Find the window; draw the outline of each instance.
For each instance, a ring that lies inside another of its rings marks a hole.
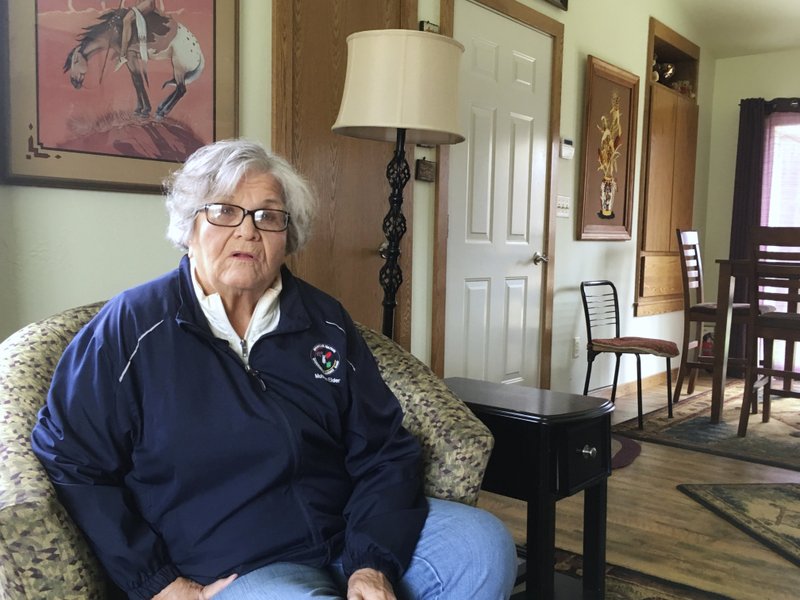
[[[765,138],[762,195],[760,224],[767,226],[800,226],[800,112],[774,112],[767,117],[765,125]],[[785,360],[785,341],[776,341],[774,345],[774,362],[776,368],[783,369]],[[783,302],[784,306],[778,306],[778,310],[786,310],[786,306]]]
[[[761,225],[770,226],[800,226],[800,151],[800,113],[788,112],[776,112],[769,115],[766,122],[761,215]]]

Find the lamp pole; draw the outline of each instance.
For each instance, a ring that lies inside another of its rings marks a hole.
[[[397,304],[396,295],[403,281],[402,270],[399,264],[400,250],[400,242],[407,229],[405,217],[402,212],[403,190],[410,177],[409,165],[405,157],[405,148],[406,129],[398,127],[394,154],[387,166],[386,175],[391,190],[389,198],[389,209],[383,221],[383,231],[388,244],[381,254],[385,261],[380,270],[379,279],[384,292],[382,333],[389,338],[393,338],[395,309]]]
[[[390,186],[389,209],[383,221],[385,240],[379,252],[384,261],[379,274],[379,282],[384,291],[382,333],[393,340],[395,329],[395,311],[398,291],[403,280],[400,264],[400,242],[406,231],[406,220],[402,212],[403,190],[410,178],[409,166],[405,154],[405,143],[436,145],[459,143],[465,139],[458,126],[458,64],[465,47],[451,38],[428,32],[398,29],[355,32],[347,37],[348,53],[346,74],[339,113],[332,127],[333,132],[354,137],[395,143],[395,151],[386,169],[386,177]]]

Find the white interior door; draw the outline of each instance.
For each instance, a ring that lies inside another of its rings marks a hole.
[[[465,46],[460,75],[461,121],[467,140],[450,148],[448,256],[445,336],[445,376],[461,376],[492,381],[537,386],[539,379],[540,329],[544,269],[533,260],[536,253],[544,254],[545,209],[552,52],[551,37],[466,0],[455,1],[454,37]]]

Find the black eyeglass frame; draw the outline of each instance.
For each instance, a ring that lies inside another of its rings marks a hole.
[[[208,203],[196,212],[204,212],[207,222],[215,226],[232,228],[240,226],[248,215],[251,215],[254,227],[260,231],[271,232],[282,232],[287,230],[291,217],[288,211],[277,209],[270,209],[266,208],[262,209],[250,210],[234,204],[216,202],[218,203]],[[208,212],[209,208],[217,206],[231,207],[241,211],[241,218],[238,223],[227,225],[216,223],[210,220]],[[280,213],[284,215],[286,221],[282,229],[265,229],[259,226],[256,220],[256,214],[261,212],[272,213]]]

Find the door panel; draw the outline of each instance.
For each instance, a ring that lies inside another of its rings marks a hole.
[[[530,221],[530,183],[532,179],[531,169],[533,165],[532,148],[534,136],[534,120],[529,116],[511,114],[511,129],[510,150],[512,154],[511,161],[511,170],[509,174],[511,185],[508,231],[507,240],[523,243],[528,241],[530,233],[529,225]]]
[[[464,328],[464,347],[468,350],[461,353],[463,363],[461,368],[467,377],[478,379],[486,379],[486,371],[489,337],[489,311],[490,307],[489,296],[490,287],[489,280],[483,280],[468,280],[464,282],[465,319]]]
[[[675,150],[673,185],[671,231],[678,229],[686,230],[692,228],[696,153],[696,137],[699,108],[692,100],[678,98],[676,109]],[[670,250],[678,253],[677,236],[672,235]]]
[[[647,195],[648,199],[644,220],[644,236],[643,249],[647,251],[669,251],[675,237],[674,230],[664,225],[671,223],[672,190],[675,150],[676,98],[671,91],[662,89],[658,84],[651,87],[650,105],[651,119],[651,131],[649,140],[647,178]]]
[[[545,243],[550,112],[551,65],[553,60],[552,37],[465,0],[455,3],[454,37],[466,46],[460,74],[461,118],[467,126],[467,141],[450,148],[449,211],[445,348],[445,375],[539,385],[540,331],[544,271],[531,260],[535,252],[547,253]]]
[[[474,243],[491,242],[493,211],[493,192],[492,188],[493,180],[495,125],[496,119],[494,110],[472,105],[470,127],[467,137],[473,147],[473,151],[469,154],[468,183],[468,202],[467,207],[469,218],[469,226],[465,236],[467,240]]]

